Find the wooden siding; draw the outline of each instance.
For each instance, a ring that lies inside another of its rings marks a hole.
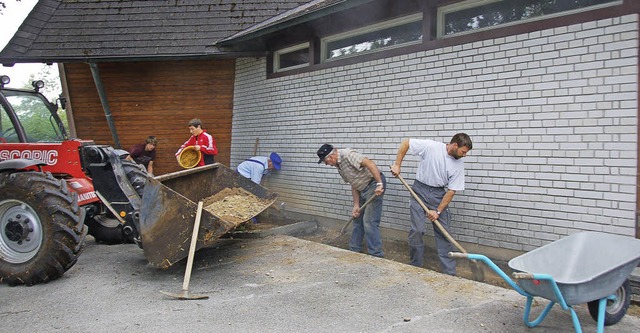
[[[134,144],[143,143],[148,135],[158,136],[157,158],[154,167],[156,176],[181,169],[174,156],[181,144],[189,138],[190,134],[187,128],[188,121],[193,118],[200,118],[203,122],[203,127],[216,139],[219,151],[216,161],[229,165],[230,155],[235,59],[220,60],[113,63],[100,63],[99,68],[105,91],[122,148],[128,150]],[[88,64],[71,63],[64,66],[65,76],[68,84],[69,100],[73,108],[73,117],[78,137],[84,139],[92,139],[98,144],[115,145]]]

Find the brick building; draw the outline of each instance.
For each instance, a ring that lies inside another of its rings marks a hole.
[[[382,226],[388,234],[404,238],[408,227],[409,194],[388,172],[401,140],[408,137],[429,138],[446,142],[456,132],[468,132],[475,144],[466,160],[467,189],[457,194],[451,205],[454,214],[453,237],[467,245],[498,256],[510,257],[515,253],[527,251],[579,230],[593,230],[639,237],[638,220],[638,50],[640,4],[636,1],[603,0],[585,7],[561,8],[555,12],[525,13],[508,22],[480,20],[510,2],[450,1],[329,0],[304,2],[247,24],[211,41],[201,41],[208,47],[199,56],[208,60],[233,59],[229,156],[231,167],[250,156],[259,138],[259,153],[277,152],[284,158],[283,169],[269,178],[266,185],[277,192],[289,211],[313,216],[322,221],[346,221],[351,205],[351,192],[332,168],[317,164],[316,150],[323,142],[358,149],[376,162],[389,177]],[[65,61],[65,57],[33,58],[34,49],[19,50],[14,38],[13,48],[0,51],[1,62]],[[79,55],[75,61],[111,61],[117,74],[117,63],[103,54]],[[402,168],[406,179],[412,181],[417,163],[409,157]],[[130,59],[135,64],[159,60],[155,55],[138,54]],[[169,61],[181,61],[180,50],[176,48]],[[74,105],[74,112],[100,115],[87,109],[79,111]],[[23,26],[17,36],[27,31]]]

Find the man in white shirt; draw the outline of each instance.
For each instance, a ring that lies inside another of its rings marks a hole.
[[[449,232],[451,215],[447,207],[453,198],[456,192],[464,190],[464,164],[462,159],[472,148],[472,142],[469,136],[464,133],[455,134],[449,144],[430,140],[408,139],[403,140],[398,150],[395,163],[391,166],[391,173],[395,176],[399,175],[402,162],[406,154],[415,155],[420,157],[416,178],[412,188],[430,210],[430,212],[426,217],[431,221],[439,220],[444,228]],[[423,238],[426,228],[425,212],[416,200],[411,198],[410,208],[411,228],[408,237],[411,265],[422,267],[424,256],[424,242]],[[434,231],[438,255],[443,273],[451,275],[456,275],[456,261],[448,257],[448,253],[454,250],[453,246],[434,225]]]

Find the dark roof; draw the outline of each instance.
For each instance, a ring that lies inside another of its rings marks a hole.
[[[215,46],[216,42],[311,1],[307,0],[155,0],[134,1],[122,0],[40,0],[7,45],[0,53],[0,62],[4,63],[139,60],[225,56],[231,56]]]
[[[374,0],[314,0],[269,19],[221,40],[217,42],[217,45],[226,45],[239,44],[243,42],[259,39],[267,34],[293,26],[297,24],[304,23],[320,17],[326,16],[332,13],[373,1]]]

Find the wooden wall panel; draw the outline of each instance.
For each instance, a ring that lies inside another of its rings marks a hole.
[[[203,127],[216,139],[219,151],[216,161],[229,166],[230,156],[235,60],[220,60],[147,62],[127,62],[100,63],[99,68],[102,80],[122,148],[128,150],[132,145],[143,142],[148,135],[158,136],[157,158],[155,169],[156,176],[181,169],[175,159],[174,154],[182,143],[190,137],[187,127],[188,120],[198,117],[203,121]],[[73,115],[78,137],[84,139],[92,139],[98,144],[115,145],[88,64],[73,63],[64,66],[69,92],[69,101],[73,108]]]

